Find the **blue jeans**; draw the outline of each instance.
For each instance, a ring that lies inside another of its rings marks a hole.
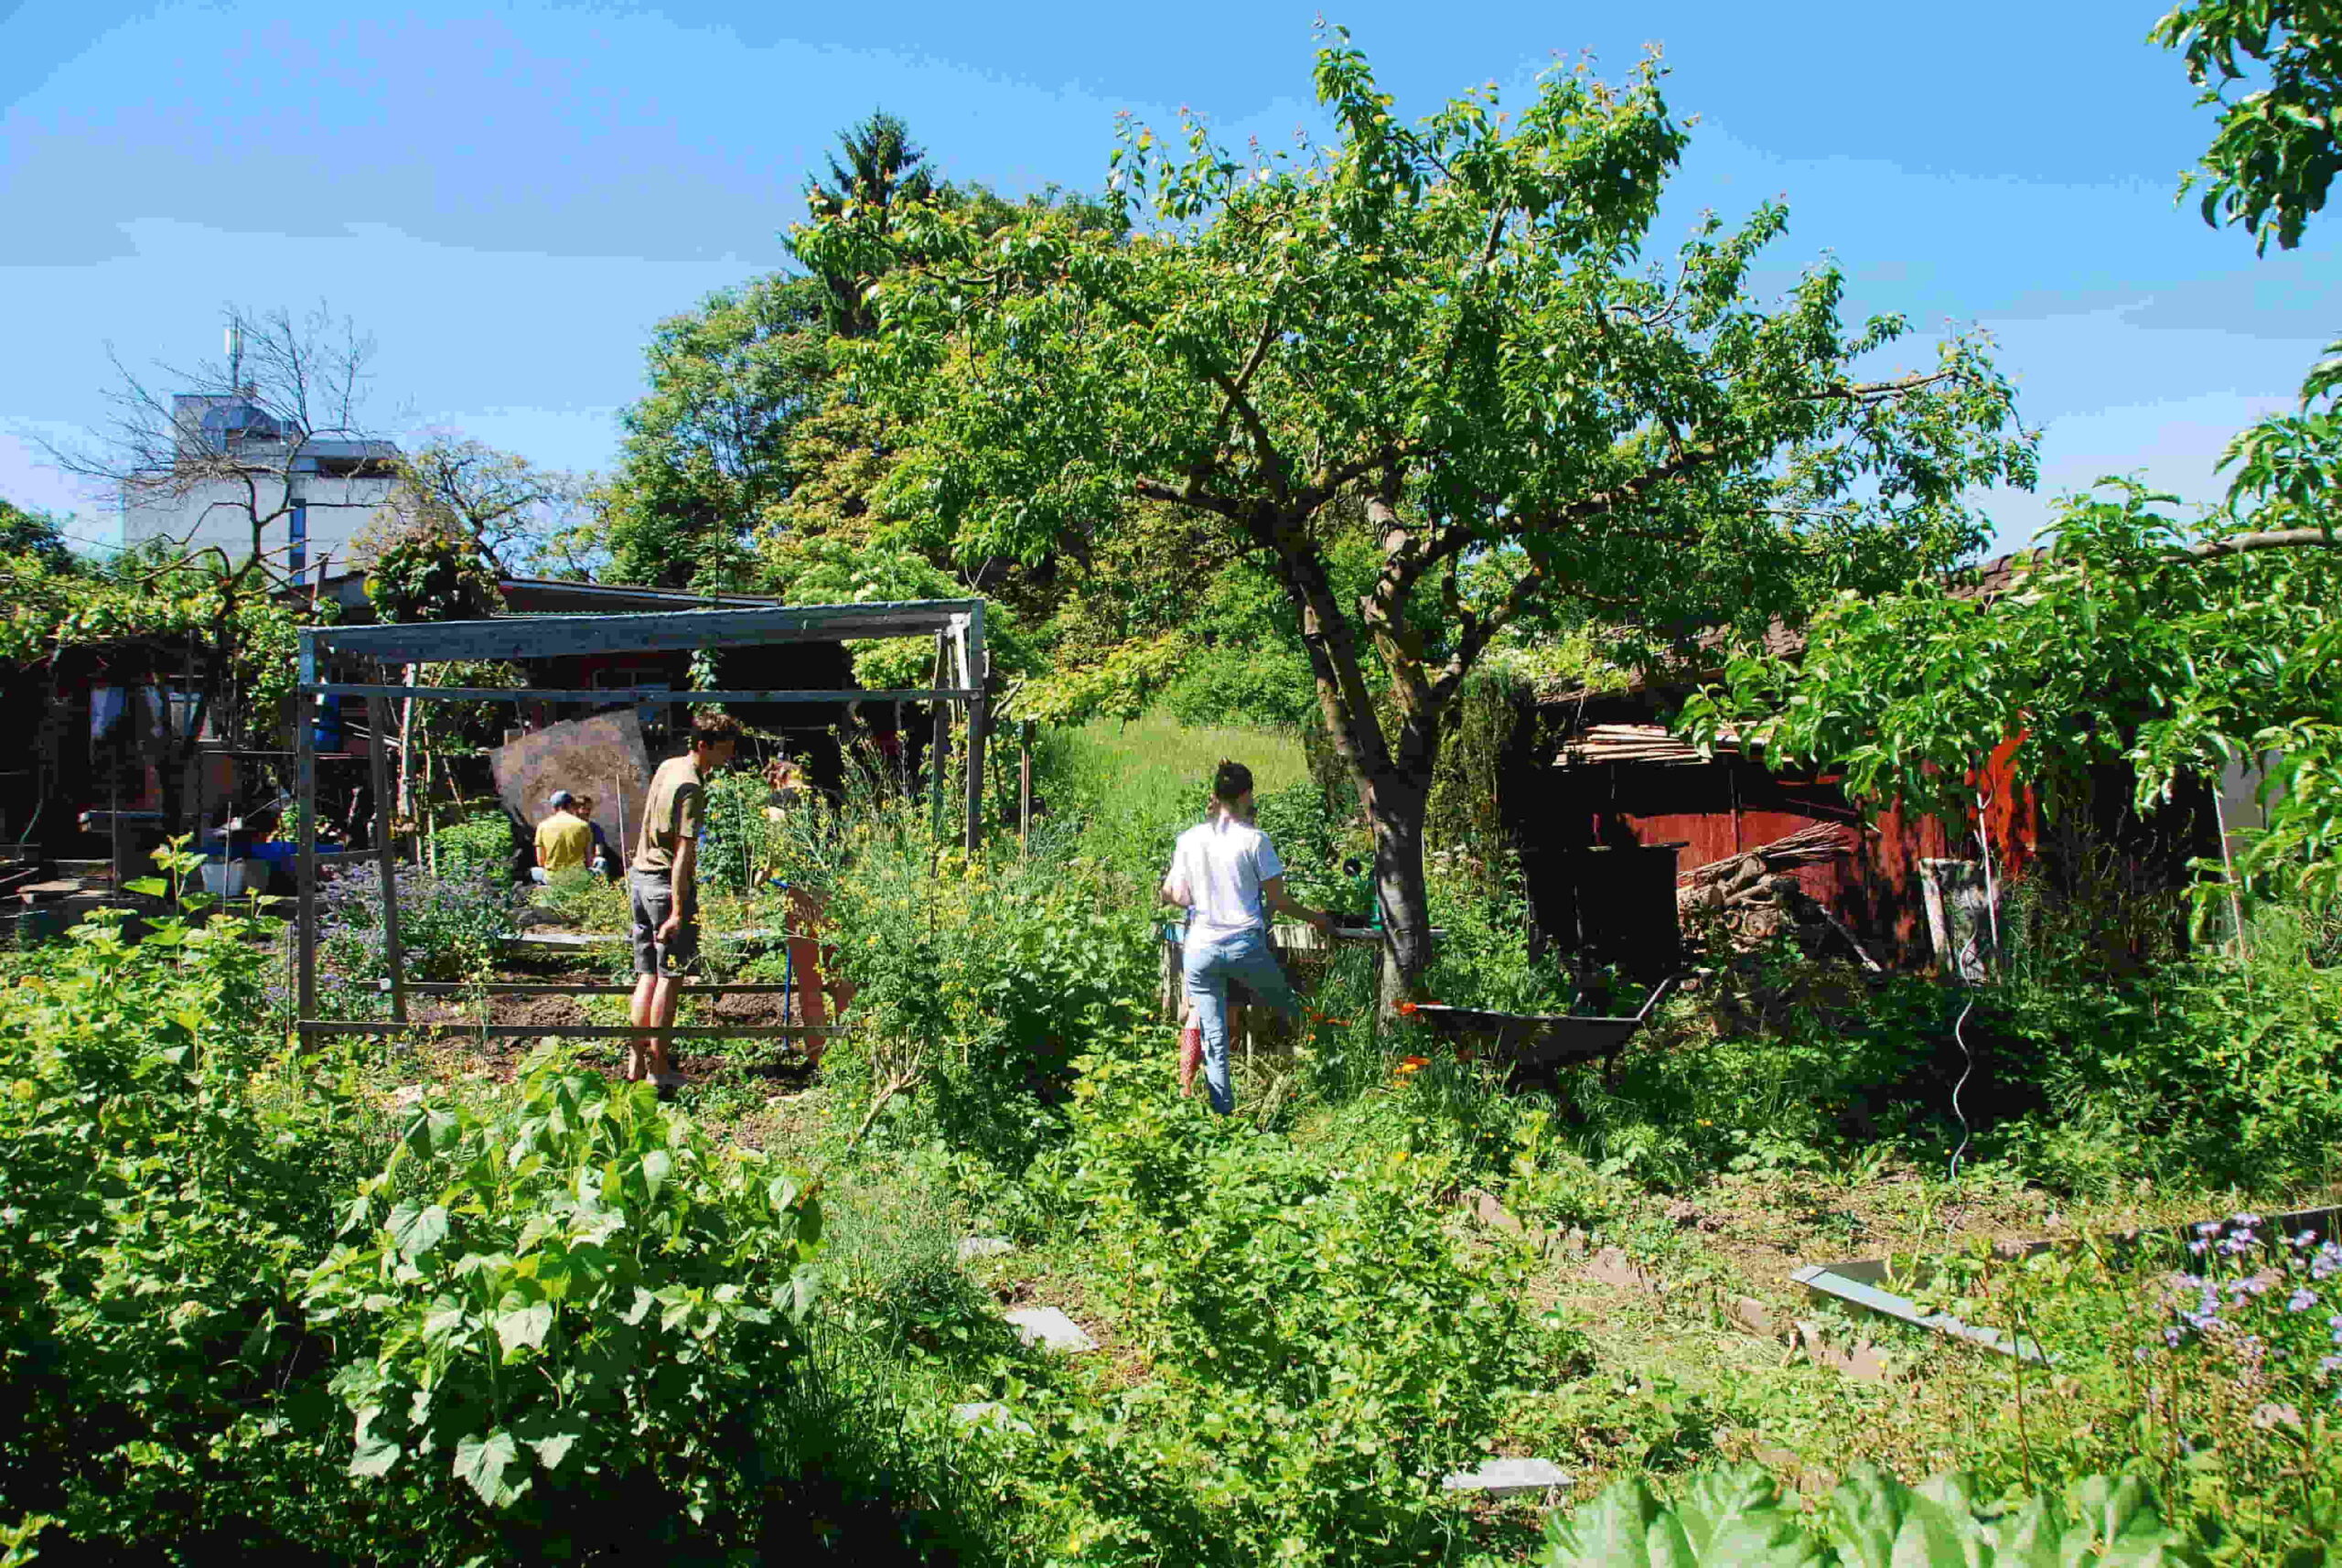
[[[1257,928],[1209,933],[1191,928],[1184,950],[1184,986],[1202,1037],[1210,1107],[1221,1115],[1232,1112],[1234,1102],[1230,1079],[1227,1015],[1228,981],[1238,981],[1257,999],[1290,1020],[1298,1020],[1301,1007],[1284,972],[1268,948],[1264,931]]]

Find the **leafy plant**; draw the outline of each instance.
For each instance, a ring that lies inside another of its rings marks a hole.
[[[164,916],[134,942],[117,912],[102,912],[35,956],[0,1002],[0,1510],[51,1514],[56,1540],[103,1556],[166,1540],[189,1558],[272,1552],[324,1538],[338,1491],[322,1444],[330,1348],[304,1326],[297,1275],[333,1231],[332,1191],[368,1158],[371,1120],[346,1090],[347,1062],[330,1056],[277,1059],[283,1042],[257,1028],[271,961],[255,923],[185,893],[186,916]],[[182,850],[166,850],[151,891],[168,894],[199,863]]]
[[[376,1506],[444,1559],[520,1543],[743,1540],[752,1535],[758,1500],[760,1406],[786,1394],[799,1324],[814,1294],[821,1208],[804,1179],[753,1154],[720,1146],[639,1085],[613,1084],[552,1050],[535,1057],[515,1099],[483,1104],[426,1100],[382,1172],[364,1183],[344,1214],[345,1238],[310,1275],[305,1298],[314,1322],[358,1349],[333,1381],[355,1422],[351,1476],[377,1481]]]
[[[2074,1568],[2103,1563],[2135,1568],[2175,1568],[2204,1562],[2163,1524],[2146,1487],[2134,1479],[2086,1478],[2056,1495],[2004,1505],[1979,1497],[1968,1477],[1947,1474],[1911,1489],[1872,1466],[1856,1469],[1829,1496],[1827,1513],[1818,1520],[1788,1508],[1770,1475],[1756,1466],[1714,1469],[1694,1477],[1672,1506],[1661,1503],[1638,1477],[1619,1481],[1590,1506],[1552,1522],[1539,1568]]]

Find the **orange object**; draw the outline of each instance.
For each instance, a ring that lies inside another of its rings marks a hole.
[[[1420,1070],[1430,1064],[1428,1058],[1417,1056],[1411,1056],[1402,1058],[1396,1067],[1394,1076],[1404,1078]]]

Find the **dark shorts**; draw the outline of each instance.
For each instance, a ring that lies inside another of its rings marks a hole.
[[[632,938],[636,973],[678,975],[688,972],[697,965],[699,936],[695,921],[687,921],[663,944],[657,940],[656,932],[674,910],[671,874],[629,868],[628,880],[632,918]]]

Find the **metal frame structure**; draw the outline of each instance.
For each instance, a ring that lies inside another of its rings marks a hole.
[[[981,599],[617,614],[516,617],[487,620],[304,628],[299,634],[295,760],[299,807],[297,886],[293,955],[297,1030],[304,1036],[385,1035],[422,1026],[499,1036],[632,1037],[644,1032],[631,1026],[409,1025],[407,993],[500,993],[513,988],[409,984],[403,972],[385,737],[392,700],[587,702],[611,705],[919,701],[936,705],[930,771],[940,837],[947,787],[944,762],[954,708],[965,718],[966,762],[963,843],[972,852],[983,839],[989,672]],[[917,636],[935,638],[937,685],[926,690],[676,691],[662,687],[582,691],[419,686],[389,678],[396,666],[461,660],[531,660],[598,653],[659,652]],[[371,735],[370,748],[392,1021],[326,1020],[316,1016],[317,873],[315,711],[320,701],[353,696],[367,700]],[[837,1033],[838,1026],[674,1026],[662,1033],[683,1037],[810,1037]],[[584,983],[529,986],[528,994],[603,994],[621,988]],[[773,992],[768,983],[683,987],[686,995]],[[337,679],[354,664],[375,674],[373,682]]]

